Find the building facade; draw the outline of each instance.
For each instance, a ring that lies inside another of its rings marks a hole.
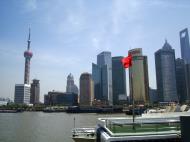
[[[46,95],[44,95],[44,104],[47,105],[52,105],[50,106],[57,105],[71,106],[75,106],[78,105],[78,95],[74,93],[70,93],[66,92],[67,93],[55,91],[51,91]]]
[[[181,56],[185,63],[185,76],[186,82],[187,92],[186,101],[189,102],[190,102],[190,47],[189,40],[188,29],[186,28],[179,32],[180,38],[181,52]]]
[[[94,98],[94,84],[92,79],[92,75],[88,73],[83,73],[82,75],[81,73],[80,80],[80,106],[92,106]]]
[[[155,52],[155,59],[156,71],[157,89],[158,93],[159,101],[164,102],[169,102],[178,101],[177,91],[176,84],[176,76],[175,59],[175,53],[174,48],[173,50],[171,46],[166,40],[164,45],[162,48]]]
[[[101,91],[101,68],[96,64],[92,63],[92,77],[94,84],[94,98],[97,100],[101,100],[103,97]]]
[[[158,100],[157,89],[155,89],[149,88],[149,89],[150,103],[153,104],[158,103]]]
[[[187,91],[187,95],[186,102],[190,102],[190,64],[186,64],[185,67],[186,83]]]
[[[40,100],[40,85],[39,80],[35,79],[33,79],[33,82],[31,84],[31,90],[30,103],[33,104],[39,104],[40,103],[39,98]]]
[[[179,100],[180,103],[182,103],[186,102],[187,98],[187,92],[186,79],[185,64],[184,60],[179,58],[177,59],[176,60],[176,81],[177,89],[177,93]]]
[[[92,64],[92,74],[95,85],[95,97],[99,96],[98,97],[94,99],[98,99],[100,98],[101,101],[105,101],[108,105],[113,105],[112,88],[112,65],[111,52],[104,51],[97,55],[97,66],[96,64]],[[96,94],[99,92],[100,92],[100,94]],[[100,84],[100,88],[99,86]]]
[[[30,85],[26,84],[16,84],[15,87],[14,99],[14,103],[19,104],[30,104]]]
[[[74,78],[72,74],[70,73],[67,78],[67,81],[66,92],[71,93],[79,94],[78,93],[78,88],[74,83]]]
[[[132,56],[132,65],[129,69],[129,78],[130,96],[131,100],[135,99],[134,100],[136,104],[148,104],[149,102],[149,86],[148,69],[147,56],[143,56],[142,54],[142,50],[141,48],[137,48],[135,49],[129,50],[129,54],[133,55]]]
[[[180,38],[181,52],[181,56],[182,58],[185,62],[185,64],[190,64],[190,48],[189,39],[188,30],[186,27],[184,30],[180,31],[179,36],[180,34]]]
[[[124,57],[120,56],[116,56],[118,57],[112,57],[112,78],[113,94],[113,105],[122,105],[123,101],[123,99],[121,102],[120,98],[125,98],[127,97],[126,90],[126,74],[125,69],[122,64],[121,59]],[[126,97],[121,97],[124,96]],[[127,103],[126,101],[125,103]]]

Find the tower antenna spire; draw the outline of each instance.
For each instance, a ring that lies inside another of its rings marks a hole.
[[[31,42],[30,38],[31,34],[31,30],[29,26],[29,32],[28,39],[28,43],[27,50],[30,50],[30,42]]]

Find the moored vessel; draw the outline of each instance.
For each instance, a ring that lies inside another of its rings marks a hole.
[[[17,113],[22,112],[24,111],[20,109],[14,110],[1,109],[0,112],[1,113]]]
[[[96,132],[95,128],[76,128],[72,130],[72,139],[76,142],[96,142]]]
[[[166,119],[160,118],[152,118],[150,119],[140,117],[136,118],[135,122],[133,122],[131,118],[99,118],[97,124],[96,129],[94,128],[76,128],[72,130],[72,139],[76,142],[96,142],[94,141],[103,142],[115,142],[120,141],[124,142],[125,141],[129,142],[136,141],[148,141],[146,142],[153,141],[160,141],[158,142],[167,141],[176,142],[180,141],[181,132],[180,129],[180,124],[179,117],[165,118]]]

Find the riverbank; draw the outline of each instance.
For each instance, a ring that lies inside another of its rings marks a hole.
[[[10,104],[8,105],[0,106],[0,113],[6,112],[27,111],[40,111],[48,113],[57,112],[75,113],[123,113],[123,107],[114,106],[110,107],[109,106],[105,107],[95,107],[91,106],[87,107],[73,106],[46,106],[42,104],[40,105],[28,106],[28,105]]]

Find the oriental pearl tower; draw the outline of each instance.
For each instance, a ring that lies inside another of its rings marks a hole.
[[[28,41],[27,48],[27,49],[24,53],[25,61],[25,65],[24,80],[24,84],[29,84],[29,80],[30,70],[30,61],[33,55],[33,54],[30,50],[30,42],[31,44],[30,35],[30,27],[29,30],[28,40],[27,43]]]

